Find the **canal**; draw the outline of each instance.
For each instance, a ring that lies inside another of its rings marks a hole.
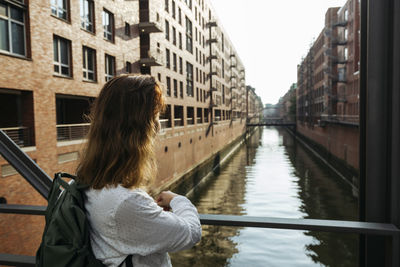
[[[191,199],[198,208],[199,213],[210,214],[224,214],[275,217],[323,219],[358,220],[358,199],[350,186],[314,157],[290,134],[285,129],[269,128],[259,128],[252,136],[238,151],[227,164],[217,171],[207,184],[197,191]],[[202,241],[191,250],[171,254],[173,266],[280,266],[358,266],[358,234],[338,234],[308,231],[216,226],[204,225],[203,230]]]

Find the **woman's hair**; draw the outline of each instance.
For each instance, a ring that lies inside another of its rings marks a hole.
[[[91,124],[87,138],[87,142],[82,154],[77,170],[78,181],[88,185],[92,188],[99,189],[109,186],[115,186],[119,184],[127,188],[140,186],[151,181],[155,174],[156,167],[154,155],[154,141],[159,125],[157,119],[159,113],[163,111],[165,106],[161,88],[154,78],[148,75],[122,75],[112,79],[105,84],[95,101],[88,117]]]

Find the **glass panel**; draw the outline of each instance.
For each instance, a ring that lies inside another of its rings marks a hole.
[[[86,51],[88,52],[87,57],[88,62],[87,69],[92,70],[94,70],[94,54],[93,50],[89,49]]]
[[[23,55],[25,55],[25,50],[24,31],[24,27],[21,25],[14,23],[11,24],[12,36],[12,52],[16,54]]]
[[[63,40],[60,40],[60,47],[61,59],[61,63],[64,64],[68,65],[69,60],[68,55],[69,54],[68,51],[68,45],[67,41]]]
[[[59,9],[58,12],[58,17],[66,20],[67,18],[67,13],[63,10]]]
[[[69,75],[69,67],[63,67],[62,65],[61,70],[61,74],[66,75],[70,76]]]
[[[87,72],[85,71],[83,71],[83,78],[85,78],[86,80],[87,76]]]
[[[53,58],[55,62],[59,62],[58,51],[58,40],[59,39],[55,38],[53,40],[53,56],[54,54]]]
[[[18,21],[23,22],[23,11],[21,9],[13,8],[15,7],[10,7],[11,11],[11,18]]]
[[[80,14],[81,18],[84,18],[85,16],[85,8],[84,10],[85,5],[84,0],[80,0]]]
[[[108,74],[113,75],[114,75],[114,60],[111,56],[109,59],[108,72]]]
[[[90,80],[94,80],[94,73],[89,72],[88,75],[88,79]]]
[[[87,67],[86,62],[87,52],[87,48],[84,47],[83,50],[83,68],[86,69]]]
[[[3,4],[0,4],[0,15],[4,16],[8,16],[7,11],[7,6]]]
[[[9,51],[10,50],[9,45],[9,37],[8,28],[8,24],[6,20],[0,19],[0,49],[3,50]]]
[[[59,66],[58,65],[54,65],[54,71],[55,73],[59,73]]]

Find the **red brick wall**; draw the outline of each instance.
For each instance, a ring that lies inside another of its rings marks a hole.
[[[342,160],[355,169],[359,169],[359,134],[358,127],[346,126],[335,124],[329,124],[324,127],[320,127],[316,126],[312,129],[306,126],[304,126],[299,123],[297,125],[297,131],[315,142],[323,146],[327,151],[331,153],[338,158]]]

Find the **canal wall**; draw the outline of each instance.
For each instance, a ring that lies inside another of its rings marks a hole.
[[[306,136],[300,131],[298,131],[298,126],[295,132],[290,129],[286,126],[286,130],[291,134],[315,157],[320,161],[330,168],[334,173],[341,178],[351,186],[354,190],[358,191],[359,185],[359,170],[348,164],[344,159],[338,157],[319,143],[313,140]]]
[[[222,148],[211,155],[206,159],[184,173],[175,179],[170,183],[154,192],[155,195],[164,190],[170,190],[190,197],[203,185],[207,183],[214,174],[218,174],[221,167],[225,165],[238,150],[246,141],[259,127],[255,127],[240,135],[235,139],[231,142],[223,146]]]

